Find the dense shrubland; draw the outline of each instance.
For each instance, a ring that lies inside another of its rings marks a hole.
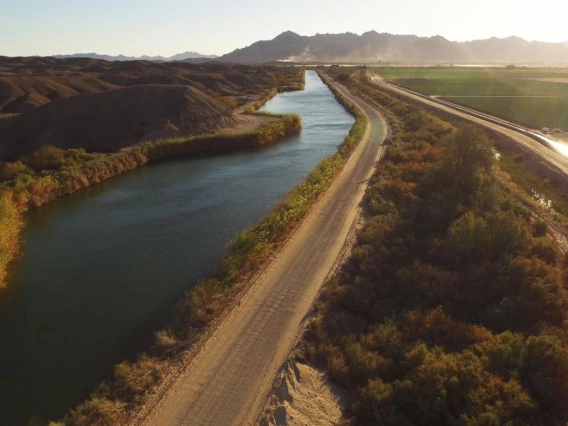
[[[143,403],[148,393],[159,384],[167,373],[206,330],[209,325],[223,313],[251,278],[269,262],[273,254],[278,250],[309,212],[312,206],[331,184],[365,133],[368,122],[357,108],[330,87],[338,100],[355,116],[356,120],[337,152],[321,161],[305,180],[297,186],[265,217],[255,225],[245,230],[228,245],[226,253],[215,276],[196,285],[176,305],[174,317],[169,327],[155,333],[155,340],[147,353],[141,354],[135,362],[125,361],[115,367],[113,378],[100,386],[92,395],[90,399],[68,413],[61,423],[67,425],[115,425],[125,423],[129,415]]]
[[[385,93],[353,82],[351,88],[381,105],[390,121],[392,142],[371,181],[366,200],[366,221],[346,267],[331,280],[317,306],[317,313],[302,342],[298,357],[325,367],[332,380],[351,390],[355,396],[347,409],[347,424],[374,425],[564,425],[568,420],[568,298],[564,258],[546,235],[547,227],[535,221],[521,198],[525,197],[502,170],[485,133],[469,126],[454,128],[432,116]]]

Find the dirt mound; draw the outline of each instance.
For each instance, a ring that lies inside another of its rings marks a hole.
[[[143,141],[173,136],[192,135],[210,132],[234,124],[231,112],[217,101],[206,94],[189,86],[175,85],[140,85],[106,92],[78,95],[48,103],[25,114],[0,120],[0,156],[12,158],[29,153],[44,145],[51,144],[64,148],[84,148],[89,151],[114,151],[123,147]]]
[[[331,426],[337,424],[342,418],[341,400],[340,391],[328,381],[324,373],[318,371],[312,367],[292,361],[289,361],[278,379],[259,423],[260,426]]]

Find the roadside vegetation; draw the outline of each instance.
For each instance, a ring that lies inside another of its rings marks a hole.
[[[344,425],[565,425],[568,420],[568,333],[568,302],[566,262],[542,221],[535,221],[524,190],[517,186],[495,157],[492,142],[480,128],[464,125],[451,125],[382,91],[349,78],[345,80],[351,89],[383,109],[391,127],[390,146],[371,180],[366,197],[366,220],[347,265],[327,284],[296,357],[324,368],[332,380],[351,391],[353,398],[347,409]]]
[[[221,316],[257,273],[270,262],[273,256],[307,215],[314,204],[330,186],[365,133],[368,123],[359,110],[330,86],[340,103],[355,116],[356,120],[336,153],[322,160],[304,181],[290,191],[288,195],[265,217],[255,225],[245,230],[230,243],[215,276],[202,282],[187,292],[184,298],[177,303],[174,316],[170,326],[155,333],[155,340],[147,352],[139,355],[135,361],[125,361],[115,366],[113,378],[99,386],[90,399],[68,413],[59,424],[78,426],[83,425],[123,425],[141,406],[149,395],[175,367],[213,322]]]
[[[558,128],[568,131],[568,70],[564,69],[495,68],[445,68],[441,67],[419,68],[387,68],[373,69],[386,79],[408,88],[427,94],[441,97],[453,102],[479,110],[516,122],[539,129],[546,127],[551,129]]]

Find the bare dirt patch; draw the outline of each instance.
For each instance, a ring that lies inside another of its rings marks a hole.
[[[110,152],[144,141],[172,137],[209,133],[233,125],[234,121],[230,110],[215,99],[203,92],[190,86],[176,85],[140,85],[104,92],[77,95],[46,104],[24,114],[5,120],[9,124],[4,130],[0,129],[0,153],[10,158],[15,158],[33,151],[42,146],[51,144],[63,148],[83,148],[89,151]]]
[[[234,125],[228,128],[222,130],[223,132],[242,133],[248,132],[252,132],[256,130],[263,125],[268,123],[272,121],[276,121],[278,119],[275,117],[264,116],[258,115],[247,115],[235,114],[233,117],[235,121]]]
[[[324,372],[319,371],[310,366],[293,361],[289,361],[285,366],[278,377],[274,391],[266,406],[259,424],[261,426],[301,426],[314,425],[329,426],[337,424],[342,419],[342,409],[345,404],[345,396],[343,391],[328,380]]]

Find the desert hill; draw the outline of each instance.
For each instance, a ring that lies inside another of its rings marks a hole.
[[[32,77],[20,77],[4,78],[0,77],[0,112],[4,114],[22,113],[33,109],[38,106],[60,99],[69,97],[80,94],[107,91],[117,88],[115,85],[105,82],[93,77],[47,77],[39,79]]]
[[[437,62],[475,63],[516,63],[527,64],[536,63],[563,64],[568,63],[568,45],[561,43],[529,42],[516,36],[502,39],[496,38],[466,42],[452,42],[440,36],[428,37],[420,37],[413,35],[396,35],[372,31],[359,35],[351,33],[335,34],[317,34],[313,36],[302,36],[288,30],[270,41],[260,41],[242,49],[238,49],[221,57],[222,61],[241,63],[260,63],[277,61],[354,62],[380,62],[426,63]]]
[[[236,107],[246,100],[246,95],[258,94],[283,84],[289,79],[297,79],[297,70],[284,69],[273,67],[253,67],[212,63],[208,64],[194,64],[183,62],[162,63],[146,61],[133,61],[111,62],[86,58],[57,59],[53,58],[14,58],[0,57],[0,114],[9,114],[26,112],[51,101],[81,94],[107,91],[142,84],[173,84],[188,85],[220,99],[227,106]]]
[[[191,135],[223,129],[233,123],[232,110],[264,95],[271,89],[300,83],[302,70],[295,68],[221,64],[223,63],[195,64],[180,62],[123,61],[111,62],[89,58],[14,58],[0,57],[0,159],[11,159],[34,150],[43,145],[50,144],[66,148],[81,147],[89,151],[111,151],[146,140],[170,136]]]
[[[166,137],[205,133],[230,125],[234,122],[230,110],[203,92],[189,86],[175,85],[140,85],[110,91],[73,96],[65,99],[54,101],[21,115],[0,120],[0,137],[5,143],[0,146],[0,157],[15,158],[33,151],[42,146],[51,144],[63,148],[83,148],[89,151],[107,152],[116,150],[138,142]]]

